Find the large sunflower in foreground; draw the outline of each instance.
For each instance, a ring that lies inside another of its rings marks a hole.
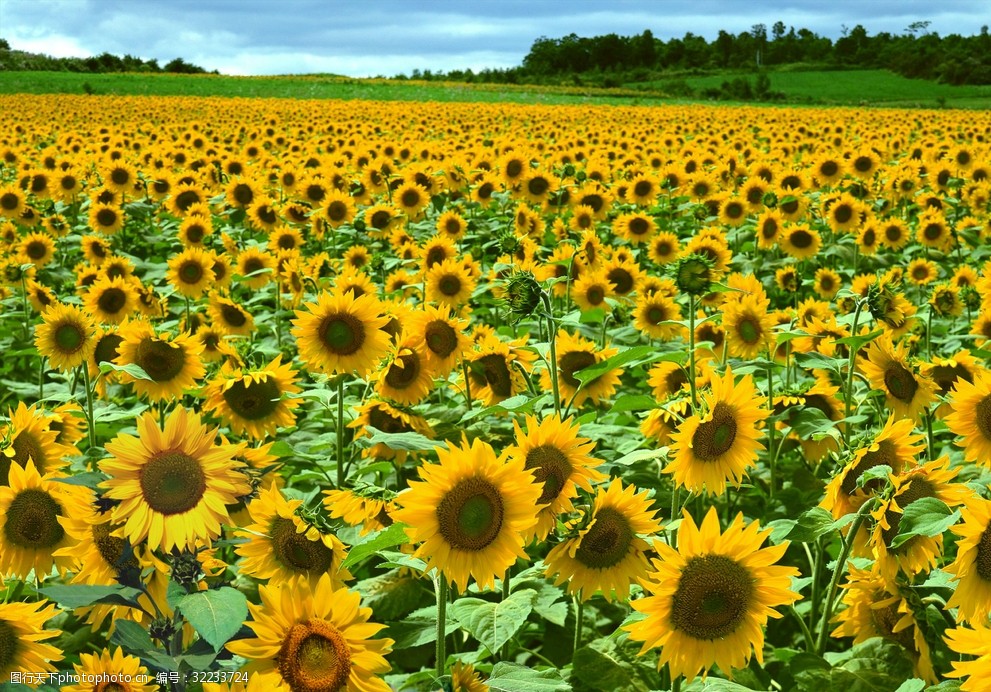
[[[293,425],[295,417],[292,411],[301,401],[295,398],[286,398],[285,394],[299,393],[300,389],[295,383],[296,379],[290,364],[281,364],[281,354],[266,366],[256,370],[236,369],[226,362],[218,375],[209,382],[205,390],[206,400],[203,406],[207,410],[215,412],[237,434],[245,434],[254,439],[261,439],[275,432],[279,428]]]
[[[449,442],[447,448],[437,448],[439,463],[421,466],[419,470],[422,481],[410,481],[408,490],[398,496],[397,501],[402,507],[393,513],[393,518],[409,525],[406,531],[412,541],[420,544],[414,556],[427,560],[427,570],[438,569],[445,579],[456,584],[461,591],[466,590],[470,578],[474,578],[481,588],[488,588],[519,558],[526,559],[524,535],[536,524],[541,487],[533,482],[533,472],[525,470],[524,460],[497,456],[490,445],[477,439],[469,445],[466,440],[458,447]]]
[[[216,429],[209,429],[201,424],[199,415],[180,407],[173,410],[160,430],[153,414],[145,413],[137,421],[138,437],[121,433],[105,447],[112,457],[100,461],[99,466],[110,478],[102,483],[108,498],[121,501],[112,510],[114,523],[123,523],[123,536],[135,545],[147,539],[149,548],[170,551],[174,548],[193,549],[200,542],[215,539],[229,520],[227,506],[236,504],[239,497],[251,492],[246,476],[240,472],[233,459],[238,450],[230,444],[215,445]]]
[[[987,682],[991,679],[991,626],[985,623],[975,624],[971,628],[961,627],[946,630],[944,637],[949,649],[960,654],[976,656],[976,660],[964,661],[951,661],[952,672],[946,673],[946,677],[959,678],[966,678],[961,684],[960,689],[964,692],[987,692]]]
[[[972,461],[986,467],[991,467],[991,372],[979,372],[971,383],[959,378],[948,402],[953,411],[945,417],[946,424],[952,432],[960,437],[955,443],[964,448],[964,456],[967,461]]]
[[[753,651],[759,663],[763,662],[764,628],[769,617],[782,617],[774,608],[789,605],[801,597],[791,589],[791,579],[799,574],[797,568],[775,565],[785,553],[788,543],[761,548],[771,529],[761,530],[756,520],[745,527],[740,513],[725,531],[721,533],[716,508],[712,506],[699,528],[686,511],[679,529],[677,550],[661,542],[654,542],[659,557],[651,561],[655,571],[642,583],[648,596],[631,602],[634,609],[646,615],[646,619],[623,626],[632,639],[644,642],[641,653],[660,646],[659,667],[668,664],[672,677],[683,676],[689,679],[717,664],[724,674],[746,666]]]
[[[297,578],[309,579],[314,586],[320,577],[326,574],[330,576],[334,587],[339,588],[351,575],[340,567],[347,554],[343,543],[332,534],[323,534],[316,527],[306,524],[296,513],[303,500],[287,500],[276,486],[272,485],[247,506],[253,522],[237,534],[246,541],[235,548],[236,553],[244,558],[241,564],[241,571],[258,579],[268,579],[273,586]]]
[[[54,552],[74,544],[76,539],[66,532],[60,521],[85,514],[93,493],[86,487],[59,482],[51,474],[41,475],[31,460],[24,468],[15,463],[10,466],[7,486],[0,486],[0,576],[26,579],[33,569],[37,580],[44,580],[55,566],[63,574],[75,564],[72,556],[54,556]]]
[[[32,603],[20,602],[0,603],[0,676],[0,681],[9,682],[11,673],[42,673],[55,672],[55,667],[49,662],[63,660],[63,655],[57,647],[43,642],[48,639],[53,639],[62,634],[61,630],[45,628],[44,623],[59,614],[55,605],[42,601]]]
[[[42,314],[43,322],[35,328],[35,344],[40,354],[48,358],[52,366],[63,372],[71,370],[87,360],[95,348],[95,325],[91,316],[78,307],[59,303],[49,307]]]
[[[930,378],[917,372],[907,359],[908,347],[902,343],[895,346],[889,334],[882,334],[867,347],[866,358],[859,362],[860,368],[868,379],[874,389],[884,392],[886,406],[899,417],[917,420],[922,412],[935,399],[936,385]]]
[[[377,676],[391,669],[384,656],[390,652],[393,641],[385,638],[371,639],[385,626],[368,622],[372,610],[360,606],[360,595],[343,588],[335,589],[329,575],[323,575],[313,588],[307,580],[292,581],[279,587],[263,586],[259,587],[260,605],[249,603],[252,620],[245,623],[255,632],[256,638],[236,640],[227,644],[229,651],[250,660],[245,670],[265,683],[263,689],[283,692],[346,690],[350,692],[388,692],[391,688]]]
[[[362,376],[374,369],[380,359],[386,355],[390,347],[389,335],[382,329],[390,322],[381,312],[378,301],[374,296],[365,295],[355,298],[353,293],[334,292],[321,294],[316,303],[305,303],[306,310],[297,310],[292,332],[297,341],[301,357],[309,367],[331,374],[347,373],[355,371]]]
[[[154,677],[137,657],[124,654],[119,646],[112,654],[109,649],[103,649],[98,655],[83,653],[79,655],[80,663],[73,664],[77,680],[92,680],[96,675],[97,679],[114,680],[113,676],[122,681],[118,683],[110,682],[93,684],[89,682],[61,687],[63,692],[141,692],[153,692],[158,688]]]
[[[602,462],[590,456],[595,444],[590,439],[579,436],[579,425],[570,418],[563,421],[557,416],[549,416],[538,422],[536,417],[527,415],[526,420],[526,433],[522,430],[517,421],[513,421],[515,432],[515,444],[506,450],[511,460],[522,459],[526,469],[534,469],[534,482],[543,490],[537,502],[543,506],[538,515],[538,522],[533,529],[534,536],[539,540],[544,540],[555,524],[558,514],[574,511],[571,500],[577,496],[579,488],[592,493],[592,483],[605,480],[606,476],[594,468]]]
[[[756,462],[758,450],[765,448],[758,440],[761,435],[757,425],[768,416],[770,412],[760,407],[765,398],[758,394],[750,374],[746,375],[739,383],[735,383],[731,369],[727,368],[724,377],[712,376],[710,392],[700,393],[701,407],[706,413],[701,416],[696,414],[687,418],[672,437],[673,460],[663,471],[673,474],[676,484],[693,492],[720,495],[725,491],[728,480],[738,486],[749,467]]]
[[[980,498],[970,498],[962,512],[962,522],[950,528],[958,536],[956,560],[943,569],[957,580],[956,588],[946,605],[946,609],[959,608],[957,619],[976,625],[987,621],[991,610],[991,500]]]
[[[615,598],[626,599],[632,583],[648,575],[647,554],[649,547],[648,541],[641,537],[657,533],[661,528],[647,491],[638,492],[634,485],[624,486],[619,479],[614,479],[607,489],[600,488],[595,497],[589,522],[573,537],[567,539],[552,549],[545,559],[547,577],[557,574],[555,586],[567,582],[569,594],[581,594],[582,601],[587,601],[598,591],[608,600]]]

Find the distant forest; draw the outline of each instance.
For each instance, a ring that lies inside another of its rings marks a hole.
[[[611,86],[669,77],[674,74],[719,70],[743,70],[786,65],[816,69],[887,69],[909,78],[931,79],[950,84],[991,84],[991,36],[985,24],[975,36],[952,34],[943,37],[928,31],[929,22],[915,22],[901,34],[879,33],[872,36],[861,24],[847,30],[835,41],[804,28],[797,30],[778,21],[768,30],[765,24],[755,24],[749,31],[733,34],[722,29],[712,42],[690,32],[683,37],[666,41],[656,38],[649,29],[635,36],[620,36],[614,33],[588,38],[573,34],[557,39],[541,37],[534,42],[521,66],[505,69],[455,70],[445,73],[414,70],[410,78],[547,84],[584,83]]]
[[[173,73],[194,74],[207,72],[203,68],[188,62],[182,58],[178,57],[161,66],[156,59],[145,60],[131,55],[121,57],[105,52],[97,56],[82,58],[69,57],[61,58],[13,49],[6,39],[0,38],[0,71],[53,71],[87,73],[138,72],[149,73]]]

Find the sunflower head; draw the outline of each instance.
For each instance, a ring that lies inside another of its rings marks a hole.
[[[714,263],[707,255],[700,253],[693,253],[680,258],[674,265],[674,276],[675,282],[680,292],[686,294],[698,297],[707,294],[710,290],[714,275]]]

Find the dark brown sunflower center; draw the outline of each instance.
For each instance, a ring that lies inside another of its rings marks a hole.
[[[552,445],[542,445],[531,449],[527,452],[525,466],[527,470],[534,469],[534,479],[536,483],[542,484],[543,490],[537,502],[540,505],[552,503],[558,496],[572,473],[573,468],[566,455],[558,448]]]
[[[206,491],[206,477],[198,460],[180,450],[166,450],[156,454],[140,469],[140,485],[145,503],[155,511],[167,515],[181,514],[196,507]]]
[[[355,316],[347,312],[331,313],[321,322],[318,333],[321,340],[328,350],[336,355],[343,356],[351,355],[359,350],[365,341],[365,329],[363,323]]]
[[[831,177],[837,174],[839,168],[838,164],[834,161],[827,161],[820,164],[819,170],[822,175],[826,177]]]
[[[884,608],[870,610],[875,627],[887,638],[897,642],[909,651],[916,652],[913,633],[914,627],[903,629],[898,632],[894,631],[896,626],[903,618],[903,614],[898,611],[898,604],[892,604]]]
[[[605,292],[602,287],[593,285],[586,290],[585,295],[586,300],[590,305],[595,306],[601,305],[605,299]]]
[[[246,276],[252,274],[265,268],[264,262],[260,258],[251,257],[244,261],[243,268],[243,272]]]
[[[346,687],[351,670],[351,651],[345,638],[334,625],[321,619],[313,618],[304,623],[295,623],[285,635],[277,657],[279,673],[294,692],[338,692]]]
[[[109,315],[114,315],[119,312],[125,307],[127,300],[127,295],[124,290],[115,287],[111,287],[102,291],[98,298],[97,303],[101,311]]]
[[[504,521],[504,505],[499,489],[486,479],[478,477],[471,477],[461,481],[447,492],[439,503],[436,512],[440,532],[447,543],[456,549],[466,551],[482,551],[498,538]]]
[[[100,555],[108,565],[118,571],[124,567],[139,568],[139,563],[132,553],[126,560],[121,560],[128,545],[126,540],[110,535],[111,526],[107,523],[101,523],[93,526],[92,533],[92,540]]]
[[[17,632],[12,625],[5,620],[0,619],[0,670],[13,670],[15,661],[16,661],[20,647],[20,641]]]
[[[891,396],[904,403],[911,403],[918,389],[919,385],[913,373],[902,365],[896,362],[891,362],[885,370],[884,375],[884,381],[886,389]]]
[[[430,248],[426,255],[425,262],[426,266],[429,268],[447,259],[447,250],[442,246],[436,246]]]
[[[742,204],[734,201],[727,204],[724,209],[724,212],[727,217],[731,219],[740,219],[744,214],[744,208]]]
[[[647,234],[650,229],[650,225],[648,221],[641,217],[633,217],[629,222],[627,227],[630,234],[637,236],[641,236]]]
[[[270,225],[275,224],[278,219],[278,216],[274,209],[268,204],[264,204],[256,208],[255,213],[257,217],[263,224]]]
[[[572,351],[562,355],[559,359],[559,373],[561,378],[572,387],[577,388],[582,384],[575,376],[576,372],[592,365],[597,362],[594,354],[584,351]]]
[[[348,207],[343,201],[335,200],[326,207],[326,212],[328,219],[332,222],[341,222],[347,219],[348,215]]]
[[[448,322],[441,320],[435,320],[427,324],[425,331],[425,341],[428,348],[432,353],[441,358],[446,358],[452,354],[457,349],[457,332]]]
[[[96,215],[96,219],[99,225],[106,228],[112,227],[117,223],[118,217],[117,213],[113,209],[103,208],[98,211]]]
[[[269,535],[273,557],[277,562],[295,572],[317,575],[325,573],[332,567],[334,558],[333,550],[325,545],[322,540],[309,540],[304,533],[297,532],[296,526],[292,519],[281,517],[275,517],[269,527]]]
[[[277,381],[272,376],[260,381],[254,378],[249,385],[244,379],[235,381],[223,394],[224,401],[234,413],[242,418],[250,421],[263,420],[270,416],[278,407],[282,393]]]
[[[495,395],[505,398],[512,394],[512,378],[506,358],[498,353],[491,353],[483,356],[473,361],[471,370],[474,380],[480,387],[489,386]]]
[[[14,452],[13,461],[23,468],[26,466],[29,459],[33,460],[36,468],[40,474],[43,474],[47,465],[48,458],[40,441],[29,430],[23,430],[13,439],[12,448]],[[6,473],[4,473],[4,482],[6,485]],[[7,468],[9,469],[9,462]]]
[[[233,195],[236,202],[242,206],[246,206],[250,205],[254,198],[254,192],[250,185],[240,183],[235,186],[233,191]]]
[[[854,168],[859,172],[864,173],[870,171],[873,167],[873,160],[867,156],[859,156],[854,161]]]
[[[27,550],[45,550],[55,547],[65,536],[64,530],[57,520],[63,509],[48,492],[33,488],[28,488],[18,493],[11,502],[3,526],[5,539],[12,545]]]
[[[414,208],[421,203],[422,196],[417,190],[413,189],[404,191],[400,198],[400,204],[405,208]]]
[[[388,433],[406,432],[411,429],[401,419],[378,407],[374,407],[369,413],[369,424],[373,427],[383,432]]]
[[[638,197],[644,197],[650,194],[653,190],[653,186],[651,182],[647,180],[640,180],[635,183],[633,189],[634,195]]]
[[[38,260],[44,258],[47,254],[47,246],[42,241],[31,241],[26,248],[26,255],[33,260]]]
[[[417,380],[421,369],[419,357],[414,353],[409,353],[399,356],[390,366],[385,377],[385,382],[392,388],[401,390],[407,388]]]
[[[724,638],[736,632],[746,619],[754,598],[754,580],[750,572],[736,561],[728,557],[719,555],[705,555],[691,558],[684,567],[673,599],[671,617],[675,628],[698,640],[712,641]]]
[[[620,563],[630,552],[635,535],[629,521],[623,513],[610,507],[606,507],[597,512],[593,523],[581,540],[578,548],[575,553],[575,558],[582,564],[593,569],[608,569]]]
[[[515,178],[522,174],[523,170],[523,162],[517,159],[513,159],[507,163],[505,170],[507,177],[511,178]]]
[[[917,499],[936,496],[935,488],[931,482],[919,477],[912,479],[904,489],[897,493],[894,498],[902,512],[897,512],[891,509],[885,511],[885,518],[888,528],[882,528],[882,537],[886,545],[890,546],[892,540],[899,534],[900,523],[904,510]],[[905,550],[911,541],[900,545],[898,551]]]
[[[113,362],[119,355],[118,348],[123,341],[122,337],[115,333],[107,333],[100,338],[97,342],[94,353],[94,359],[97,364],[108,362]]]
[[[145,337],[139,344],[135,351],[135,361],[155,382],[168,382],[178,376],[182,371],[186,361],[186,355],[183,348],[154,337]]]
[[[389,212],[384,210],[378,210],[373,213],[371,217],[370,224],[373,228],[380,230],[386,228],[389,223],[391,216]]]
[[[438,287],[441,293],[446,296],[451,297],[458,295],[461,291],[462,287],[462,283],[459,277],[451,274],[448,274],[441,277],[438,283]]]
[[[853,210],[848,204],[841,204],[836,206],[833,212],[833,218],[839,223],[846,223],[851,220],[853,214]]]
[[[876,235],[873,229],[869,228],[864,231],[862,238],[862,246],[869,248],[874,246],[876,242]]]
[[[65,322],[56,327],[53,335],[55,344],[62,353],[70,354],[76,352],[84,345],[86,336],[85,332],[77,322]]]
[[[793,247],[800,249],[806,249],[812,246],[813,242],[813,236],[808,231],[802,230],[794,230],[789,236],[789,240]]]
[[[960,365],[939,365],[931,370],[930,374],[938,388],[938,392],[941,396],[949,394],[958,380],[964,381],[969,383],[973,381],[973,375],[968,369]]]
[[[692,437],[692,446],[695,456],[703,461],[715,461],[731,449],[737,434],[737,425],[733,409],[727,404],[720,402],[714,408],[709,420],[699,424]]]
[[[924,235],[927,240],[933,241],[939,239],[943,232],[942,226],[938,224],[928,224],[924,229]]]
[[[244,312],[239,306],[223,303],[220,308],[221,315],[225,323],[232,327],[238,328],[244,326],[247,322],[247,317]]]
[[[608,272],[607,277],[608,281],[612,284],[616,294],[624,295],[630,292],[634,286],[634,277],[628,270],[622,267],[614,267]]]
[[[7,192],[0,196],[0,208],[7,211],[13,211],[17,209],[21,202],[21,198],[15,193],[11,192]]]
[[[530,194],[536,196],[542,196],[550,189],[550,182],[545,178],[541,176],[537,176],[527,181],[527,189]]]
[[[975,421],[978,428],[986,440],[991,440],[991,395],[986,396],[977,404],[975,412]]]
[[[189,284],[196,284],[203,279],[205,272],[205,268],[198,261],[192,260],[181,263],[178,274],[182,282]]]
[[[863,473],[876,466],[885,465],[891,467],[894,472],[898,472],[902,465],[897,457],[894,443],[889,440],[883,440],[877,444],[878,449],[874,451],[867,451],[856,465],[846,475],[841,484],[841,489],[844,494],[851,495],[856,491],[859,479]],[[869,493],[874,493],[884,485],[884,480],[875,478],[864,485],[864,490]]]

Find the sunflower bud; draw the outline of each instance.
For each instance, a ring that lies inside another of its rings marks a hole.
[[[148,632],[151,637],[161,642],[169,642],[176,631],[175,625],[170,618],[160,617],[155,619],[149,624]]]
[[[869,311],[874,318],[878,320],[883,319],[889,311],[894,295],[887,285],[879,281],[869,285],[867,296],[867,306]]]
[[[535,280],[531,272],[521,272],[513,275],[506,280],[506,301],[512,315],[521,318],[532,314],[539,305],[542,297],[542,290],[539,283]]]
[[[202,566],[196,554],[185,551],[175,551],[168,557],[171,568],[171,578],[189,593],[197,590],[197,584],[203,575]]]
[[[713,262],[708,256],[698,253],[694,253],[679,259],[674,265],[675,282],[680,292],[698,297],[709,292],[713,277]]]

